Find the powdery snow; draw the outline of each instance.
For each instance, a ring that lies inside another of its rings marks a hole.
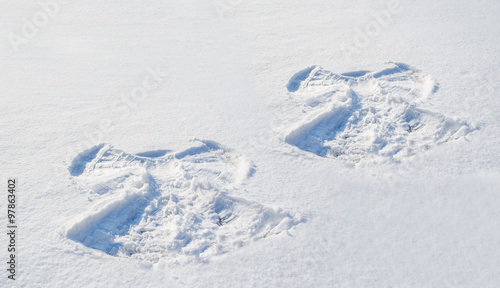
[[[494,0],[268,1],[203,0],[163,1],[4,1],[0,1],[0,122],[0,189],[6,193],[7,176],[17,178],[16,219],[18,223],[15,282],[6,277],[8,234],[0,233],[2,271],[0,287],[306,287],[497,287],[500,282],[500,84],[500,2]],[[7,225],[6,198],[2,193],[0,223]]]
[[[206,261],[214,256],[229,252],[259,239],[278,234],[304,221],[300,216],[294,216],[280,209],[269,208],[233,195],[244,194],[236,190],[239,185],[254,173],[254,167],[245,157],[212,141],[201,141],[200,144],[179,152],[171,152],[167,150],[145,152],[132,155],[113,148],[109,145],[100,145],[79,154],[69,168],[77,183],[86,189],[93,204],[89,211],[80,216],[70,224],[66,234],[69,239],[79,242],[88,247],[100,250],[112,255],[148,260],[155,263],[161,260],[172,262]]]
[[[397,160],[431,148],[431,147],[464,137],[477,128],[455,117],[451,118],[421,107],[439,88],[435,78],[405,64],[399,63],[389,63],[389,67],[379,72],[359,71],[340,74],[336,74],[315,65],[299,72],[292,77],[287,85],[288,96],[275,125],[286,143],[296,146],[301,149],[325,157],[333,157],[354,162],[390,159]]]

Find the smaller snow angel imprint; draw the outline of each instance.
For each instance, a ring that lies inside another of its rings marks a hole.
[[[67,237],[88,247],[100,250],[115,256],[124,256],[156,262],[162,259],[166,259],[178,262],[206,261],[214,256],[229,252],[256,240],[288,230],[304,220],[300,217],[279,209],[266,207],[258,203],[230,195],[238,193],[238,187],[253,174],[255,167],[244,156],[213,141],[199,141],[199,144],[180,152],[165,150],[152,151],[131,155],[107,145],[100,145],[79,154],[70,166],[69,170],[76,183],[89,192],[92,199],[92,207],[72,223],[67,230]]]
[[[277,117],[275,127],[285,142],[306,151],[325,157],[331,157],[356,162],[364,160],[377,160],[391,159],[397,161],[404,157],[409,156],[437,145],[464,137],[477,128],[459,119],[444,116],[425,108],[425,101],[438,90],[438,84],[432,77],[408,65],[400,63],[389,63],[390,67],[378,72],[358,71],[341,74],[336,74],[315,65],[295,74],[287,85],[288,100],[281,109],[284,113]]]

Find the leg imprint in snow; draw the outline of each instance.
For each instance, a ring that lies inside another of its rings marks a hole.
[[[379,72],[359,71],[341,74],[336,74],[317,66],[313,66],[296,73],[287,84],[288,101],[283,105],[282,114],[278,115],[275,127],[285,142],[306,151],[325,157],[341,158],[349,161],[358,162],[365,159],[369,160],[400,159],[445,142],[463,137],[476,128],[459,119],[447,117],[424,108],[425,101],[438,90],[437,82],[430,76],[402,63],[390,63],[390,67]]]
[[[151,151],[133,155],[113,148],[109,145],[100,145],[83,152],[75,158],[69,169],[76,182],[90,192],[93,199],[92,207],[77,219],[73,221],[67,231],[67,237],[88,247],[101,250],[109,254],[149,260],[155,262],[162,258],[167,258],[182,262],[196,260],[206,261],[213,256],[231,251],[252,241],[287,230],[301,221],[301,220],[280,209],[267,208],[257,203],[230,196],[244,180],[251,176],[254,170],[253,164],[243,156],[212,141],[200,141],[198,145],[181,152],[176,152],[165,150]]]

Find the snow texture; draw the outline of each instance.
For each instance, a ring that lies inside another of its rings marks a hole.
[[[400,63],[389,63],[390,67],[378,72],[360,71],[338,74],[326,70],[319,66],[312,66],[297,73],[292,77],[287,85],[289,106],[279,120],[286,124],[280,123],[284,141],[301,149],[325,157],[332,157],[357,162],[368,160],[397,160],[429,149],[434,146],[464,137],[478,128],[454,117],[448,117],[421,107],[439,88],[436,79],[408,65]]]
[[[0,0],[0,100],[0,171],[1,179],[0,224],[7,227],[7,178],[17,179],[16,202],[16,281],[7,278],[9,234],[0,233],[1,287],[17,288],[174,287],[329,287],[498,288],[500,275],[500,0],[386,0],[376,1],[286,0],[72,1],[56,0],[14,1]],[[192,138],[218,141],[191,142]]]
[[[75,180],[92,194],[93,207],[82,215],[71,224],[66,233],[67,237],[88,247],[101,250],[109,254],[148,260],[155,263],[162,257],[179,262],[187,262],[195,260],[208,261],[211,257],[225,253],[243,246],[253,241],[283,232],[303,221],[300,217],[294,216],[280,209],[269,208],[233,195],[238,186],[254,173],[254,165],[243,156],[212,141],[199,141],[200,145],[195,146],[180,152],[171,152],[167,150],[150,151],[132,155],[113,148],[109,145],[100,145],[83,152],[76,157],[69,169]]]

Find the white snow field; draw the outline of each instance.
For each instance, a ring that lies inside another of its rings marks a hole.
[[[0,233],[1,287],[410,287],[498,287],[500,276],[500,2],[491,0],[351,0],[274,1],[244,0],[63,1],[59,0],[15,1],[0,0],[0,172],[1,178],[0,223],[7,229],[7,179],[17,178],[15,280],[8,279],[9,235]]]

